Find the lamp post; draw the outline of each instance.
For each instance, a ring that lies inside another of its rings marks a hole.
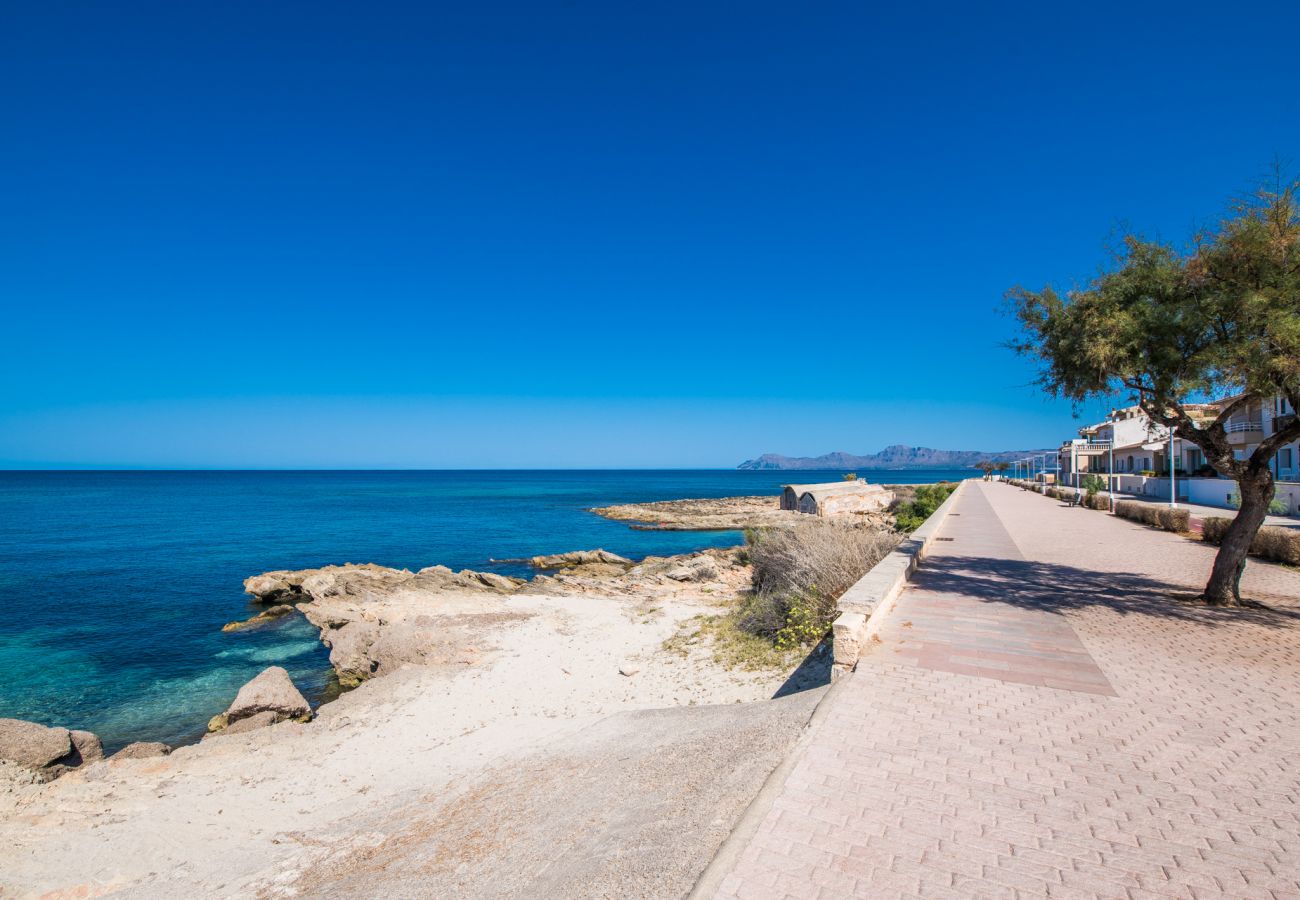
[[[1113,514],[1115,506],[1113,476],[1114,478],[1113,465],[1114,429],[1112,428],[1111,435],[1111,439],[1108,446],[1108,465],[1107,472],[1108,476],[1107,481],[1108,488],[1109,506],[1110,510]]]
[[[1169,456],[1171,489],[1170,504],[1171,508],[1177,508],[1176,493],[1176,481],[1174,455],[1175,438],[1174,433],[1174,428],[1169,428]]]

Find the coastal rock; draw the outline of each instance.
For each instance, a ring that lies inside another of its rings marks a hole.
[[[552,570],[599,564],[617,566],[625,569],[635,565],[631,560],[602,549],[585,551],[574,551],[557,554],[534,556],[529,561],[533,568],[541,570]]]
[[[373,675],[379,669],[379,662],[370,652],[379,634],[379,622],[345,621],[337,626],[325,619],[318,620],[309,613],[308,619],[322,628],[321,641],[330,651],[330,661],[343,688],[353,688]]]
[[[293,570],[279,570],[248,577],[244,583],[245,591],[253,596],[257,601],[265,603],[294,603],[318,596],[329,595],[340,589],[337,583],[342,575],[344,581],[350,582],[359,579],[391,581],[413,578],[409,571],[392,569],[371,564],[354,565],[348,564],[343,566],[328,566],[317,569]]]
[[[778,528],[791,527],[798,522],[802,514],[791,510],[781,510],[779,496],[743,496],[737,497],[678,500],[609,506],[590,510],[604,518],[632,523],[631,527],[638,530],[693,531],[728,530],[750,528]]]
[[[245,591],[263,602],[267,602],[289,597],[294,591],[288,583],[281,578],[277,577],[278,573],[268,573],[247,578],[244,583]]]
[[[712,557],[705,555],[693,557],[683,564],[664,572],[665,577],[676,581],[687,582],[699,582],[712,580],[718,578],[719,570],[717,564]]]
[[[36,771],[7,759],[0,758],[0,794],[16,791],[31,785],[41,784],[47,779]]]
[[[503,592],[512,592],[525,582],[520,579],[514,579],[494,573],[484,572],[474,572],[470,570],[465,570],[462,575],[468,574],[485,586]]]
[[[42,769],[64,759],[73,751],[71,736],[67,728],[49,727],[24,720],[0,718],[0,759],[6,759],[30,769]]]
[[[222,632],[230,632],[266,624],[294,611],[295,607],[289,604],[277,604],[246,620],[230,622],[223,626]]]
[[[625,677],[630,677],[635,675],[640,671],[640,667],[637,663],[630,661],[625,661],[619,664],[618,672]]]
[[[227,729],[239,721],[263,713],[271,713],[276,721],[290,718],[304,720],[311,718],[310,705],[294,685],[286,670],[278,666],[271,666],[243,686],[226,712],[209,723],[209,730]]]
[[[165,756],[171,753],[172,749],[169,745],[161,742],[135,742],[127,745],[111,756],[109,760],[152,758]]]
[[[50,780],[84,764],[103,759],[102,744],[98,736],[91,732],[44,726],[38,723],[14,719],[0,719],[0,758],[33,772],[38,780]]]
[[[69,730],[69,736],[74,751],[62,762],[65,766],[74,767],[86,763],[102,760],[104,755],[102,742],[98,736],[92,732],[80,730]]]
[[[248,732],[272,725],[282,720],[275,712],[268,710],[231,723],[221,729],[203,736],[205,740],[219,736],[226,736]]]

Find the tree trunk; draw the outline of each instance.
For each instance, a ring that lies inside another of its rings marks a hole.
[[[1272,473],[1266,468],[1251,472],[1239,479],[1239,494],[1241,501],[1239,512],[1225,534],[1216,557],[1209,581],[1204,592],[1204,600],[1217,605],[1238,606],[1241,600],[1239,583],[1245,568],[1248,551],[1267,514],[1274,490]]]

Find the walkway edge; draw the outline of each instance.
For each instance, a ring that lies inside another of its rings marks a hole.
[[[827,716],[835,698],[852,679],[847,676],[832,683],[813,710],[801,736],[785,757],[769,774],[753,799],[745,809],[730,833],[723,841],[687,896],[688,900],[703,900],[714,897],[724,879],[734,868],[740,856],[767,815],[789,776],[816,732],[819,724]]]
[[[843,611],[832,626],[835,655],[831,686],[815,707],[802,735],[783,760],[774,768],[702,873],[688,896],[689,900],[705,900],[714,896],[767,815],[789,776],[838,697],[853,676],[852,669],[864,644],[879,628],[889,610],[889,602],[895,598],[923,560],[967,482],[963,480],[939,508],[896,550],[874,567],[841,598],[841,608],[852,593],[856,595],[849,601],[857,605],[874,598],[867,611]],[[842,622],[846,616],[861,620],[861,633],[853,647],[851,663],[842,670],[840,649]]]
[[[878,632],[888,606],[900,593],[929,552],[942,526],[968,482],[964,479],[938,509],[895,550],[883,559],[847,591],[839,601],[840,613],[832,625],[834,655],[832,678],[837,678],[851,671],[869,640]]]

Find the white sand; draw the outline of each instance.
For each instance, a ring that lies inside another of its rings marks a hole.
[[[315,836],[327,830],[334,844],[372,840],[364,829],[352,832],[350,821],[437,792],[485,767],[529,752],[602,716],[622,710],[759,700],[770,697],[788,673],[755,674],[722,670],[702,647],[685,659],[660,647],[685,622],[744,583],[745,569],[731,569],[710,587],[659,581],[653,588],[576,596],[551,596],[522,592],[501,599],[512,614],[463,646],[456,668],[441,670],[410,666],[369,682],[325,707],[311,724],[284,723],[252,733],[214,738],[159,759],[98,762],[46,785],[15,787],[0,798],[0,896],[92,897],[126,887],[139,896],[291,894],[308,849],[322,842]],[[618,672],[625,660],[640,667],[631,678]]]

